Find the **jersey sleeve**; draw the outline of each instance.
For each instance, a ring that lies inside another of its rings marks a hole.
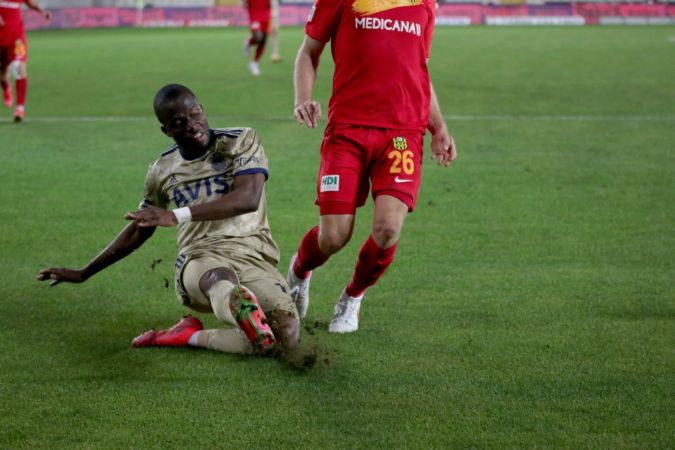
[[[233,152],[233,176],[261,173],[265,175],[266,180],[268,177],[268,162],[263,147],[257,134],[253,129],[245,129],[236,142]]]
[[[139,203],[139,209],[143,209],[151,206],[155,206],[160,208],[167,209],[169,199],[162,195],[159,183],[159,177],[157,176],[155,164],[151,164],[146,175],[143,200]]]
[[[431,54],[431,46],[433,35],[434,28],[435,24],[436,6],[437,6],[435,0],[431,0],[429,3],[428,11],[429,9],[429,19],[425,28],[424,34],[425,44],[426,58],[428,59]]]
[[[341,0],[316,0],[309,14],[305,29],[305,33],[312,38],[323,43],[328,42],[335,32],[340,21],[342,2]]]

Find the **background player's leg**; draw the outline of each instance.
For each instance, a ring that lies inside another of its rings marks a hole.
[[[28,83],[26,61],[16,61],[12,63],[15,80],[16,96],[17,97],[14,118],[15,122],[19,122],[23,120],[25,111],[25,104],[27,93],[27,87]]]
[[[267,34],[265,33],[261,33],[262,36],[257,44],[257,48],[255,53],[254,60],[255,62],[259,62],[264,52],[267,40]]]
[[[270,2],[271,6],[271,25],[269,34],[272,53],[271,56],[271,61],[276,63],[281,61],[282,59],[279,52],[280,40],[279,33],[280,35],[280,17],[279,4],[278,0],[273,0]]]
[[[0,87],[3,93],[3,102],[6,108],[11,108],[13,102],[13,98],[10,84],[9,75],[9,65],[1,69],[2,72],[0,76]]]

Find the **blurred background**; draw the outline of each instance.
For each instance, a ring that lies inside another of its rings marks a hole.
[[[601,0],[589,1],[503,0],[479,1],[439,0],[437,19],[438,25],[550,25],[619,24],[675,24],[675,1],[605,1]],[[25,14],[27,29],[47,28],[124,27],[138,26],[149,27],[193,26],[247,26],[247,16],[239,0],[42,0],[40,5],[52,11],[54,18],[50,23],[46,23],[37,15]],[[313,0],[280,0],[280,19],[282,25],[302,25],[305,21]]]

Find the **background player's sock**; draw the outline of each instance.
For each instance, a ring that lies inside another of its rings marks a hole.
[[[17,98],[17,108],[21,105],[22,111],[25,104],[27,93],[27,78],[23,78],[21,79],[17,79],[15,83]]]
[[[367,288],[373,285],[382,276],[393,260],[397,247],[397,243],[386,249],[378,247],[371,235],[363,245],[360,251],[353,276],[345,291],[350,297],[361,297]]]
[[[263,41],[257,45],[256,52],[255,51],[254,61],[259,62],[263,54],[266,45],[266,41],[264,38]]]
[[[12,105],[13,101],[12,97],[12,93],[9,82],[4,81],[0,81],[0,87],[2,91],[3,95],[3,102],[6,107],[10,108]]]
[[[303,238],[300,245],[295,263],[293,267],[293,271],[298,278],[305,279],[309,274],[309,272],[325,263],[330,257],[325,255],[320,251],[318,240],[319,227],[317,226],[308,231]]]

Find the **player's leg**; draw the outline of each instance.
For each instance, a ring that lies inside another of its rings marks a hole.
[[[15,41],[14,50],[14,59],[10,65],[10,70],[15,80],[16,100],[16,106],[14,116],[14,121],[19,122],[23,121],[25,110],[25,105],[27,93],[28,80],[27,73],[27,50],[28,52],[27,42],[25,36],[22,36]]]
[[[397,245],[406,215],[414,209],[421,176],[422,135],[418,133],[406,133],[402,135],[392,132],[382,132],[384,144],[378,149],[371,173],[375,201],[374,216],[370,235],[361,248],[352,278],[341,295],[335,308],[335,312],[328,331],[342,333],[357,331],[361,302],[366,290],[377,282],[393,261]]]
[[[396,198],[386,195],[381,195],[376,198],[373,224],[371,234],[362,246],[360,250],[352,278],[338,300],[333,318],[329,325],[329,332],[345,333],[357,330],[361,303],[366,290],[377,282],[393,261],[404,220],[408,212],[408,206]]]
[[[9,66],[11,62],[10,57],[10,52],[8,46],[0,46],[0,88],[2,89],[3,97],[3,102],[6,108],[11,108],[13,102],[13,98],[10,83],[10,68]]]
[[[279,52],[280,40],[279,34],[280,32],[280,15],[279,4],[278,0],[271,0],[271,23],[269,35],[270,36],[271,54],[271,61],[275,63],[281,62],[282,59]]]
[[[252,75],[256,76],[260,75],[260,71],[258,63],[261,53],[261,44],[264,40],[264,34],[261,27],[261,22],[258,20],[252,20],[250,27],[252,32],[247,44],[247,53],[249,56],[249,70]],[[252,47],[256,48],[255,52],[251,52]]]
[[[16,106],[14,116],[14,121],[19,122],[23,121],[25,113],[25,105],[27,94],[28,79],[27,76],[27,64],[25,60],[15,60],[11,65],[11,69],[15,80],[16,100]]]
[[[300,330],[298,311],[289,293],[289,288],[283,277],[275,266],[266,261],[250,259],[241,274],[241,280],[257,297],[268,319],[281,350],[286,353],[293,351],[298,345]]]
[[[308,291],[312,271],[326,262],[330,256],[342,249],[350,240],[353,232],[356,207],[363,205],[367,197],[369,186],[364,165],[366,164],[359,146],[355,144],[359,139],[344,136],[347,130],[327,129],[321,148],[321,165],[317,182],[317,203],[320,209],[320,225],[311,229],[304,235],[296,254],[292,257],[287,278],[292,297],[296,303],[300,317],[305,317],[309,301]]]
[[[185,306],[200,312],[212,312],[222,321],[239,327],[208,330],[204,330],[200,321],[192,316],[187,316],[171,329],[157,331],[151,330],[137,337],[131,344],[136,347],[157,346],[189,346],[201,347],[223,352],[247,354],[254,353],[255,349],[252,343],[255,339],[249,336],[240,328],[241,324],[236,320],[230,307],[233,296],[238,300],[239,288],[235,271],[228,267],[223,267],[222,262],[215,258],[196,258],[188,261],[186,265],[177,271],[177,291]],[[259,311],[255,318],[266,321],[260,307],[255,305],[253,298],[248,313]],[[239,310],[235,310],[238,316]]]
[[[220,320],[226,323],[238,326],[242,331],[247,342],[246,346],[240,345],[238,353],[250,353],[249,347],[253,346],[253,350],[265,352],[275,344],[276,340],[261,306],[256,296],[248,286],[241,285],[237,273],[241,270],[216,258],[202,258],[188,263],[183,276],[185,288],[191,298],[196,298],[202,303],[205,299],[209,302],[214,313]],[[236,343],[242,344],[241,334],[234,335],[230,332],[235,342],[228,342],[228,349],[236,348]],[[209,336],[211,341],[222,343],[224,336],[219,336],[218,340],[213,340],[213,336]],[[194,344],[201,344],[205,342],[198,335]],[[198,286],[193,285],[195,280],[199,280]]]
[[[265,49],[268,34],[264,32],[261,32],[261,35],[257,44],[256,52],[255,53],[254,58],[253,60],[257,63],[259,63],[260,59],[261,59]]]

